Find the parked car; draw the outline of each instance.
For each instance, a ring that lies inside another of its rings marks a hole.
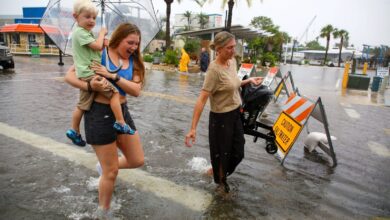
[[[14,68],[14,62],[13,57],[11,53],[9,48],[5,46],[1,46],[0,44],[0,64],[3,68],[4,69]]]

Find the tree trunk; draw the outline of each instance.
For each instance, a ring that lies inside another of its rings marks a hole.
[[[234,3],[234,0],[229,0],[228,3],[228,18],[226,27],[226,31],[230,32],[232,20],[232,15]]]
[[[280,44],[279,51],[280,49],[279,54],[279,61],[283,60],[282,59],[283,47],[283,40]]]
[[[326,48],[325,56],[323,65],[326,65],[327,55],[328,57],[328,51],[329,47],[330,37],[327,37],[327,41]]]
[[[340,67],[341,59],[341,55],[343,43],[343,36],[341,36],[339,48],[339,54],[338,63],[338,67]]]
[[[166,49],[170,49],[171,40],[170,37],[170,19],[171,9],[171,5],[173,1],[174,0],[165,0],[167,6],[166,9],[166,38],[165,36],[166,44]]]
[[[293,62],[293,57],[294,51],[296,40],[293,40],[293,44],[291,56],[290,61],[291,65]]]

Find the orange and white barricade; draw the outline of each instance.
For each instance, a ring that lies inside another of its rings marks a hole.
[[[252,75],[254,75],[256,70],[255,69],[255,65],[250,63],[242,63],[238,72],[238,76],[241,80],[242,79],[246,76],[249,77]]]
[[[263,80],[262,85],[266,86],[271,90],[273,90],[274,96],[274,102],[276,102],[283,89],[285,93],[289,96],[290,93],[294,93],[296,90],[293,83],[292,78],[291,72],[289,70],[283,77],[282,75],[279,68],[277,67],[271,67],[267,73]],[[280,78],[280,81],[278,82],[277,78]]]
[[[271,67],[268,72],[266,76],[264,78],[262,84],[263,85],[268,87],[271,88],[273,83],[275,82],[277,83],[275,79],[277,75],[278,76],[282,77],[281,76],[280,71],[278,67]]]
[[[300,124],[304,125],[315,105],[315,104],[308,100],[298,95],[292,94],[287,101],[285,105],[282,106],[282,110],[288,114],[300,123]]]
[[[281,80],[276,87],[274,91],[274,102],[276,102],[283,90],[287,96],[288,97],[289,97],[294,94],[299,94],[298,90],[299,89],[295,87],[292,75],[290,71],[288,71],[282,78]]]
[[[333,167],[337,165],[336,157],[334,152],[331,138],[326,117],[325,110],[320,97],[315,101],[310,100],[294,93],[295,94],[291,94],[286,102],[282,107],[282,111],[283,110],[274,124],[273,129],[275,137],[275,142],[278,148],[277,154],[282,164],[301,132],[303,127],[307,124],[309,118],[313,117],[323,124],[326,133],[327,139],[327,144],[320,142],[319,147],[332,158],[333,162]]]
[[[284,82],[285,82],[287,95],[289,98],[292,94],[299,93],[297,92],[298,88],[296,88],[294,83],[291,71],[288,71],[283,78]]]

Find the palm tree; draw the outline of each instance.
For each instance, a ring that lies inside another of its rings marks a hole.
[[[230,32],[231,25],[232,21],[233,7],[235,2],[233,1],[235,0],[223,0],[222,6],[223,8],[226,4],[227,2],[228,6],[228,18],[226,26],[226,31]],[[250,0],[246,0],[247,3],[250,8],[252,1]],[[211,1],[213,0],[209,0]]]
[[[204,29],[205,27],[208,23],[209,16],[201,12],[200,13],[196,15],[196,17],[198,20],[199,26],[200,24],[200,29]],[[202,9],[207,0],[194,0]]]
[[[206,1],[207,0],[193,0],[202,8]]]
[[[330,25],[327,25],[321,29],[320,37],[322,38],[326,38],[326,42],[327,41],[325,54],[324,63],[323,63],[325,66],[327,58],[328,54],[329,45],[331,34],[332,34],[334,30],[333,26],[329,24]]]
[[[209,16],[200,12],[197,16],[199,23],[201,29],[204,29],[208,23],[209,20]]]
[[[170,36],[170,20],[171,8],[171,4],[172,4],[174,0],[164,0],[167,6],[166,9],[166,34],[165,38],[166,42],[166,48],[169,49],[170,49],[170,45],[171,41]],[[180,0],[176,0],[180,3],[182,1]]]
[[[283,44],[288,42],[292,39],[291,38],[288,34],[289,33],[283,32],[278,32],[273,36],[276,38],[276,42],[278,42],[279,46],[279,60],[282,60],[283,46]]]
[[[256,28],[269,32],[273,33],[279,30],[279,26],[274,25],[274,24],[271,18],[264,16],[258,16],[251,19],[250,25]]]
[[[184,18],[182,18],[187,20],[187,25],[186,30],[189,30],[187,31],[191,30],[191,23],[193,19],[192,12],[190,11],[185,11],[184,15],[183,13]]]
[[[342,48],[344,44],[344,40],[345,38],[348,42],[349,35],[348,37],[349,33],[345,30],[341,29],[339,30],[335,29],[333,33],[333,37],[336,38],[340,38],[339,50],[338,67],[340,67],[341,60],[341,56]]]

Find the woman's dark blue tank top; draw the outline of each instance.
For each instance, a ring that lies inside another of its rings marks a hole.
[[[129,61],[129,65],[127,69],[120,69],[117,73],[119,76],[123,78],[128,80],[132,80],[133,76],[133,56],[130,56]],[[111,80],[109,80],[117,89],[122,96],[126,96],[126,94],[116,83]],[[106,64],[106,56],[102,55],[101,63],[104,67]],[[108,59],[110,69],[117,69],[117,67],[109,60]],[[103,50],[103,54],[105,54],[105,49],[106,51],[105,47]]]

